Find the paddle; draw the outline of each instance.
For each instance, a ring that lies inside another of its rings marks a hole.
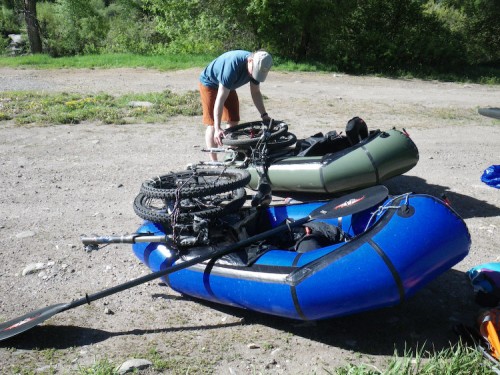
[[[70,302],[53,305],[32,312],[0,324],[0,342],[19,334],[43,322],[56,314],[85,304],[125,290],[189,267],[213,258],[217,258],[259,241],[266,239],[276,234],[287,231],[292,227],[298,227],[312,220],[333,218],[350,215],[370,208],[379,203],[387,197],[388,192],[386,187],[380,185],[358,191],[330,201],[311,212],[308,216],[292,221],[228,246],[210,251],[205,254],[177,264],[167,268],[101,291]],[[142,236],[122,236],[116,238],[126,239],[132,241]]]

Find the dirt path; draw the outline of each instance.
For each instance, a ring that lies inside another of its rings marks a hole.
[[[271,72],[262,89],[270,115],[288,122],[291,130],[300,138],[320,131],[343,130],[348,119],[359,114],[371,129],[406,128],[420,150],[419,164],[405,175],[386,182],[392,193],[411,191],[440,195],[444,191],[468,226],[473,240],[469,257],[399,307],[348,317],[306,324],[185,299],[155,281],[56,316],[48,322],[11,341],[0,344],[1,373],[16,373],[23,369],[70,374],[105,357],[117,366],[131,357],[157,359],[174,373],[263,374],[322,374],[348,363],[367,363],[383,368],[385,361],[396,350],[415,349],[426,342],[438,349],[458,340],[451,328],[460,321],[471,325],[478,310],[464,272],[475,265],[500,259],[500,192],[480,182],[481,173],[491,164],[500,164],[500,122],[477,114],[478,107],[500,106],[500,88],[491,86],[389,79],[328,74]],[[0,251],[3,255],[0,267],[0,321],[13,318],[40,307],[72,300],[148,273],[148,269],[137,261],[128,246],[110,246],[87,255],[78,241],[81,234],[120,234],[134,232],[142,221],[133,213],[132,202],[143,180],[206,158],[199,150],[204,138],[200,118],[175,117],[165,124],[136,124],[120,126],[95,124],[22,128],[0,121]],[[37,71],[0,68],[0,91],[20,90],[121,93],[172,90],[177,91],[196,90],[198,70],[162,72],[140,69]],[[240,90],[243,121],[257,118],[247,89]],[[45,269],[22,277],[26,265],[42,263]]]

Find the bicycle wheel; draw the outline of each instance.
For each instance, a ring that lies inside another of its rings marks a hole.
[[[179,214],[175,219],[180,222],[192,222],[195,216],[206,219],[218,217],[237,211],[242,207],[246,199],[246,192],[244,188],[239,188],[234,191],[223,194],[185,199],[180,201]],[[174,202],[162,199],[149,197],[144,194],[140,193],[135,198],[133,206],[135,213],[140,217],[145,220],[162,223],[170,223],[173,218],[173,214]]]
[[[280,136],[269,141],[267,145],[268,149],[272,150],[276,150],[290,146],[295,143],[296,143],[297,139],[297,137],[292,133],[286,132],[286,133]]]
[[[260,140],[265,130],[265,126],[263,122],[258,121],[254,122],[248,122],[225,129],[225,136],[222,140],[223,145],[231,146],[233,147],[248,148],[256,145]],[[268,140],[274,139],[282,135],[287,132],[288,128],[287,124],[283,122],[273,120]]]
[[[169,200],[173,200],[183,198],[188,198],[212,195],[234,190],[238,188],[243,187],[249,183],[251,177],[248,171],[243,169],[227,168],[206,168],[204,169],[196,169],[170,173],[162,176],[145,181],[141,187],[140,192],[145,195],[152,198],[160,198]]]

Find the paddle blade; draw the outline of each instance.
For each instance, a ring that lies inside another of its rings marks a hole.
[[[382,185],[378,185],[350,193],[334,199],[324,205],[319,207],[310,214],[310,219],[333,218],[347,216],[366,210],[378,204],[388,197],[388,189]]]
[[[478,111],[481,115],[497,119],[500,119],[500,108],[479,108]]]
[[[58,313],[67,309],[70,304],[64,303],[46,307],[32,312],[6,322],[0,324],[0,341],[4,340],[28,330],[43,322]]]

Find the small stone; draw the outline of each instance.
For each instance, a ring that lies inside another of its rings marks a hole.
[[[254,343],[251,343],[247,345],[247,348],[250,349],[256,349],[260,348],[260,346]]]
[[[23,269],[22,274],[24,276],[35,273],[45,268],[45,265],[42,263],[33,263],[28,265]]]
[[[104,310],[104,313],[107,315],[114,315],[114,312],[110,309],[106,307]]]
[[[128,103],[129,106],[134,107],[143,107],[148,108],[153,106],[154,105],[150,102],[144,101],[132,101]]]
[[[26,238],[35,236],[36,233],[32,231],[24,231],[17,234],[16,233],[16,238],[23,239],[21,238]]]
[[[53,365],[47,365],[37,368],[35,372],[38,373],[54,373],[54,371],[57,372],[56,370],[58,366],[57,364]]]
[[[271,355],[273,355],[273,356],[278,354],[278,353],[282,351],[282,350],[281,348],[277,348],[271,351]]]
[[[143,370],[151,366],[152,366],[152,362],[149,361],[145,359],[130,359],[132,360],[128,360],[118,367],[117,371],[119,374],[123,374],[136,371],[137,370]]]
[[[273,359],[264,367],[267,369],[269,369],[277,365],[277,361],[274,359]]]

